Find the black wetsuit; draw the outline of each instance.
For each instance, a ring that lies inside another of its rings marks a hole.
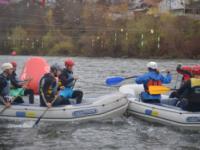
[[[55,77],[50,73],[47,73],[41,78],[40,83],[39,91],[40,97],[40,106],[46,106],[46,102],[49,102],[50,103],[56,98],[56,99],[53,104],[53,106],[64,105],[69,104],[67,101],[66,103],[62,97],[57,97],[57,99],[55,96],[57,92],[57,82]],[[43,97],[44,95],[44,99]]]
[[[180,99],[181,103],[180,102],[180,107],[184,109],[184,110],[193,111],[200,111],[200,84],[194,84],[194,82],[198,79],[191,78],[191,79],[186,81],[181,87],[181,88],[177,90],[177,94],[179,99]],[[200,80],[199,78],[198,80]]]

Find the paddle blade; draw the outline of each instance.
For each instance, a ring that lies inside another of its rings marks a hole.
[[[119,84],[121,82],[126,79],[122,77],[111,77],[106,79],[106,84],[110,86]]]
[[[167,87],[163,86],[149,86],[149,93],[152,94],[163,94],[169,92],[171,89]]]

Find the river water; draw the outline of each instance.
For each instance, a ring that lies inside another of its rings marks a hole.
[[[129,117],[112,118],[113,120],[78,123],[49,123],[41,122],[37,128],[32,128],[33,122],[24,122],[20,123],[0,121],[0,150],[11,150],[9,149],[18,150],[36,150],[34,149],[49,150],[61,149],[70,150],[77,150],[81,149],[86,150],[161,150],[200,150],[200,132],[185,131],[161,125],[149,123],[131,116]],[[171,69],[173,76],[173,82],[168,86],[174,87],[177,80],[177,75],[175,71],[176,66],[179,62],[185,65],[200,64],[200,60],[177,60],[173,59],[169,60],[147,59],[144,60],[140,59],[130,59],[108,58],[97,58],[75,57],[73,58],[76,64],[74,70],[75,75],[79,77],[79,79],[74,88],[82,89],[84,93],[84,98],[94,97],[114,92],[118,90],[116,87],[108,87],[104,85],[105,79],[109,76],[121,76],[125,77],[135,75],[140,75],[146,71],[146,63],[149,61],[158,61],[160,70]],[[24,62],[31,56],[0,56],[0,65],[4,62],[16,61],[18,64],[18,72],[20,75]],[[64,63],[65,57],[45,57],[50,65],[56,63],[62,66]],[[134,83],[133,79],[126,81],[126,83]]]

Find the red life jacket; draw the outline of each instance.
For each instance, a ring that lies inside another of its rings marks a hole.
[[[159,86],[162,85],[162,82],[159,80],[150,79],[144,87],[145,88],[145,92],[149,92],[149,86],[157,86],[155,85]]]

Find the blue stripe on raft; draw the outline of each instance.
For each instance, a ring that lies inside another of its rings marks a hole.
[[[152,110],[146,109],[145,112],[146,115],[151,115],[152,114]]]
[[[16,112],[16,117],[25,117],[25,115],[26,117],[25,112]]]

